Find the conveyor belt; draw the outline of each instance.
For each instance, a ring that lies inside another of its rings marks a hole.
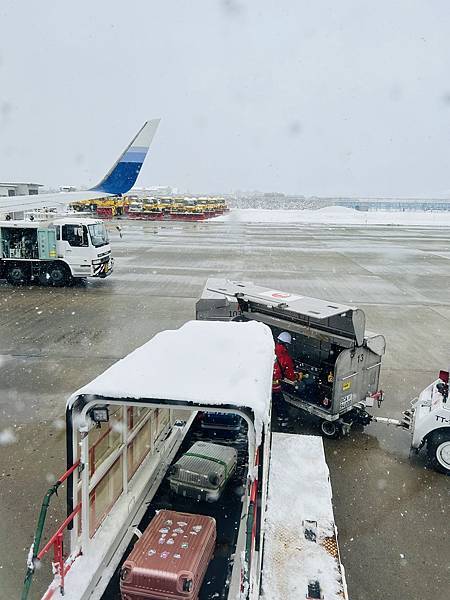
[[[332,492],[321,438],[313,436],[273,433],[272,438],[270,473],[267,505],[262,593],[265,600],[298,600],[302,598],[320,598],[324,600],[344,600],[348,599],[343,566],[340,561],[332,504]]]

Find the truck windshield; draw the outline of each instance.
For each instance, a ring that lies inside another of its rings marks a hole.
[[[109,239],[107,231],[103,223],[99,223],[97,224],[92,224],[88,225],[89,232],[93,246],[98,247],[103,246],[109,243]]]

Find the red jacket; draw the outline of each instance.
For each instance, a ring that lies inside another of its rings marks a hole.
[[[277,359],[276,358],[274,362],[273,373],[272,391],[277,392],[281,391],[281,381],[283,377],[280,365]]]
[[[273,376],[273,385],[272,387],[273,391],[279,391],[281,388],[281,379],[286,378],[292,381],[296,379],[294,362],[287,349],[283,344],[276,342],[275,347],[275,351],[276,359],[274,363]]]

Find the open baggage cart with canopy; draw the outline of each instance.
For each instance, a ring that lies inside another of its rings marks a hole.
[[[169,468],[176,460],[176,455],[197,411],[237,414],[246,424],[246,458],[233,522],[237,525],[234,544],[225,563],[229,569],[222,594],[225,599],[258,600],[260,592],[264,547],[268,484],[270,479],[271,431],[271,391],[274,345],[271,330],[262,323],[223,323],[191,321],[175,331],[164,331],[117,363],[72,395],[67,404],[67,472],[64,476],[67,484],[67,518],[55,534],[41,550],[37,536],[30,550],[26,582],[30,582],[37,559],[42,560],[46,551],[55,550],[54,579],[43,598],[73,600],[100,599],[120,569],[121,561],[126,560],[134,535]],[[344,596],[345,587],[339,558],[335,555],[332,572],[339,594],[327,596],[327,600],[338,600]],[[291,479],[299,498],[310,495],[312,488],[306,484],[299,489],[297,479]],[[70,549],[67,557],[63,548],[65,528],[70,528]],[[297,454],[296,461],[311,461],[312,456],[310,448],[306,455]],[[189,415],[186,422],[176,420],[180,410]],[[321,440],[317,438],[320,448],[317,460],[324,462]],[[208,598],[209,589],[200,592],[199,600]],[[201,504],[197,504],[193,512],[201,514]],[[279,434],[273,439],[276,446],[283,436]],[[290,594],[283,600],[293,600],[298,596]],[[111,597],[119,599],[118,588]],[[297,470],[294,462],[289,469]]]

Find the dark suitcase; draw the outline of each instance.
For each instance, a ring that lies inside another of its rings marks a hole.
[[[241,429],[242,418],[239,415],[231,413],[221,413],[207,412],[202,415],[200,423],[201,429],[211,434],[216,437],[223,438],[231,438],[237,436]]]
[[[235,448],[218,444],[198,441],[183,455],[177,461],[170,469],[168,478],[172,492],[187,497],[202,501],[214,502],[218,500],[236,469],[237,463],[237,452]]]
[[[160,510],[155,516],[123,564],[120,574],[120,587],[122,600],[197,600],[204,576],[214,551],[216,536],[216,523],[212,517],[165,510]]]

